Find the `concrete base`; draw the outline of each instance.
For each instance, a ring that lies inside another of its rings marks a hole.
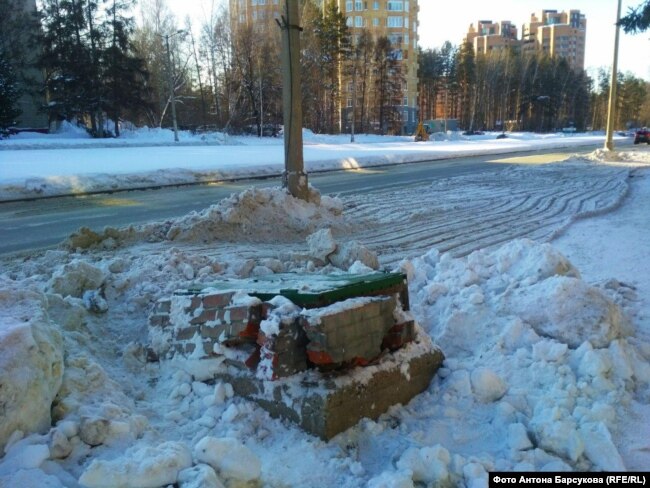
[[[327,440],[355,425],[363,418],[376,419],[396,403],[407,404],[413,397],[427,389],[435,373],[445,359],[439,348],[428,343],[413,344],[394,354],[390,354],[377,365],[354,369],[338,377],[309,372],[277,381],[266,381],[258,379],[235,368],[230,368],[229,372],[218,375],[216,379],[231,383],[236,393],[257,403],[274,417],[285,418],[297,424],[305,431],[321,438]]]

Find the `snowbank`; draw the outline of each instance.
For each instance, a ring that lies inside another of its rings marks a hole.
[[[51,195],[69,194],[220,181],[232,179],[270,176],[279,177],[285,168],[282,138],[233,137],[217,133],[198,135],[181,132],[181,143],[175,144],[170,130],[144,128],[131,132],[127,131],[118,139],[57,138],[56,134],[31,138],[24,134],[19,139],[0,140],[0,199],[35,198]],[[573,147],[603,143],[603,135],[585,134],[569,135],[512,133],[508,139],[496,140],[496,133],[468,137],[451,133],[434,142],[414,143],[412,137],[359,135],[354,143],[349,143],[349,135],[316,135],[305,132],[304,167],[308,172],[356,169],[386,165],[493,154],[501,154],[540,149]]]
[[[170,241],[190,243],[209,243],[217,241],[240,241],[277,243],[294,241],[305,237],[320,228],[326,227],[341,230],[348,227],[342,216],[342,203],[337,197],[321,196],[319,192],[311,187],[308,202],[292,197],[284,188],[252,188],[238,194],[234,194],[201,212],[193,212],[181,218],[160,223],[147,224],[138,228],[116,229],[108,228],[100,234],[83,228],[68,238],[65,244],[69,249],[86,249],[92,247],[114,247],[121,244],[140,240],[155,241]],[[348,249],[342,262],[350,261],[350,256],[359,258],[353,249]]]
[[[459,260],[432,251],[424,256],[400,265],[409,275],[414,313],[447,355],[444,368],[432,389],[431,401],[440,404],[430,411],[439,411],[451,430],[457,428],[468,433],[473,423],[459,412],[474,409],[473,419],[490,417],[491,428],[500,440],[481,441],[471,451],[484,448],[492,454],[480,455],[479,460],[484,469],[578,469],[607,470],[626,469],[610,435],[635,390],[648,388],[650,372],[644,352],[626,341],[630,328],[620,308],[602,290],[589,286],[578,278],[577,270],[549,245],[518,239],[493,252],[479,251]],[[396,465],[402,469],[419,462],[413,453]],[[462,478],[457,461],[449,460],[443,466]],[[415,408],[427,408],[422,401]],[[450,452],[450,444],[442,443]]]
[[[63,347],[61,335],[56,327],[50,320],[46,311],[47,301],[43,294],[32,288],[26,288],[20,283],[5,279],[0,274],[0,451],[4,448],[15,431],[27,433],[48,431],[51,422],[50,413],[51,405],[62,383],[63,371]]]

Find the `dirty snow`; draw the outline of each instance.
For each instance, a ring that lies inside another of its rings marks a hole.
[[[167,224],[150,224],[151,238],[140,228],[99,234],[86,245],[70,245],[19,259],[0,260],[0,296],[7,298],[0,314],[0,349],[29,358],[4,339],[27,317],[60,337],[65,354],[62,383],[52,407],[51,425],[26,426],[9,436],[0,465],[0,486],[53,486],[235,486],[253,479],[266,486],[411,486],[417,482],[486,487],[489,470],[591,470],[646,469],[650,462],[647,426],[650,418],[650,275],[642,250],[650,233],[644,211],[650,204],[650,176],[642,167],[650,162],[647,153],[637,153],[633,167],[583,159],[542,167],[513,169],[509,181],[530,181],[528,197],[514,185],[509,198],[492,177],[465,177],[403,191],[401,205],[383,205],[386,194],[351,205],[349,200],[304,204],[273,190],[240,194],[216,207]],[[427,391],[405,406],[396,406],[376,421],[366,420],[327,443],[305,434],[292,424],[274,419],[256,405],[233,395],[231,385],[203,383],[218,364],[191,360],[156,364],[146,363],[147,316],[155,302],[186,286],[249,276],[260,266],[272,271],[330,272],[341,269],[316,257],[328,257],[331,246],[324,234],[307,244],[307,237],[330,227],[333,241],[376,252],[380,265],[405,270],[409,276],[411,313],[448,358]],[[281,213],[278,235],[288,228],[301,230],[292,241],[286,237],[278,245],[272,228],[256,220],[269,218],[265,205]],[[30,290],[30,315],[24,318],[16,290]],[[253,240],[247,226],[260,224],[264,238],[261,245]],[[89,295],[104,299],[106,307],[89,307]],[[463,222],[473,213],[487,225],[483,232],[475,221]],[[464,226],[475,227],[474,250]],[[408,232],[393,227],[402,222],[413,224]],[[167,237],[174,225],[180,230],[175,239]],[[222,228],[230,230],[225,241],[218,240]],[[349,226],[365,211],[361,226]],[[240,212],[250,199],[259,205]],[[434,199],[455,194],[455,200]]]

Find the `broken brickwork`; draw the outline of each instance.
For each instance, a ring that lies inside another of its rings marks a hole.
[[[415,323],[409,312],[406,278],[400,275],[387,286],[358,287],[358,281],[344,289],[306,295],[293,289],[282,289],[280,293],[228,291],[213,289],[180,292],[170,298],[157,302],[149,318],[151,361],[179,356],[195,359],[223,357],[226,368],[217,375],[220,380],[230,382],[238,394],[255,401],[272,415],[289,419],[314,435],[327,439],[354,425],[363,417],[376,418],[396,403],[405,403],[426,388],[444,359],[442,352],[424,335],[418,336]],[[294,376],[300,374],[300,388],[289,387],[296,384]],[[364,374],[355,374],[355,367],[363,366]],[[321,375],[310,374],[310,370],[320,370]]]
[[[225,348],[240,348],[247,356],[242,362],[261,378],[276,379],[289,376],[312,367],[327,371],[367,365],[378,359],[384,351],[395,351],[414,339],[413,320],[400,318],[409,307],[406,283],[385,289],[389,295],[382,295],[376,290],[371,290],[368,295],[332,302],[314,301],[312,305],[329,304],[304,309],[298,314],[276,318],[280,325],[270,334],[261,327],[262,321],[267,320],[275,308],[270,302],[240,292],[208,290],[192,294],[182,293],[158,302],[149,318],[150,330],[157,335],[166,334],[168,349],[161,352],[163,359],[178,354],[195,358],[212,357],[222,354]]]

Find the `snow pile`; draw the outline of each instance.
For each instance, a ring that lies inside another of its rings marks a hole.
[[[25,288],[23,284],[5,279],[0,276],[0,450],[6,445],[15,431],[30,432],[41,432],[48,429],[51,421],[50,414],[51,405],[61,385],[63,373],[63,347],[61,335],[56,327],[50,320],[46,311],[47,300],[43,294],[31,288]]]
[[[304,236],[323,226],[341,224],[342,203],[337,199],[322,195],[311,187],[308,203],[288,194],[286,190],[278,188],[270,188],[260,189],[254,188],[232,196],[202,212],[190,214],[186,217],[174,223],[169,230],[166,237],[171,240],[198,242],[209,242],[215,240],[249,240],[255,242],[283,242],[295,240],[297,236]]]
[[[311,257],[315,259],[320,265],[327,264],[331,264],[341,269],[349,270],[352,273],[364,273],[379,269],[379,261],[376,254],[361,244],[355,241],[340,243],[335,240],[329,227],[318,231],[308,236],[307,241]]]
[[[630,327],[618,306],[604,292],[581,281],[575,268],[549,245],[518,239],[493,252],[478,251],[463,259],[453,259],[434,250],[415,260],[402,262],[401,267],[408,274],[413,314],[442,348],[447,358],[430,391],[432,395],[428,401],[439,405],[427,407],[425,400],[418,400],[414,410],[431,408],[427,416],[438,410],[451,432],[458,432],[452,440],[437,436],[447,451],[458,454],[450,456],[436,446],[407,450],[396,464],[397,472],[411,471],[413,481],[443,482],[448,470],[455,480],[462,479],[469,459],[458,455],[468,447],[462,445],[471,439],[472,422],[489,421],[494,434],[472,446],[471,451],[490,450],[472,458],[482,466],[478,475],[489,469],[565,470],[569,469],[624,470],[625,466],[612,440],[617,418],[629,403],[635,390],[644,391],[650,382],[650,367],[642,349],[632,345],[625,339]]]
[[[192,456],[186,445],[180,442],[166,442],[156,447],[148,446],[131,448],[122,456],[110,461],[93,460],[79,480],[81,484],[89,488],[111,488],[115,487],[132,488],[155,488],[176,483],[179,472],[192,466]]]
[[[304,201],[288,194],[286,190],[279,188],[251,188],[238,194],[234,194],[201,212],[194,212],[175,220],[122,229],[107,228],[100,234],[84,227],[69,237],[64,244],[68,249],[111,248],[129,242],[144,240],[151,242],[164,240],[195,243],[210,243],[216,241],[241,241],[274,243],[294,241],[305,237],[319,228],[328,227],[343,229],[348,227],[342,216],[343,204],[338,198],[323,196],[314,188],[310,188],[309,201]]]
[[[600,148],[585,156],[582,157],[590,162],[611,164],[613,163],[625,165],[646,165],[650,164],[650,151],[611,151]]]

